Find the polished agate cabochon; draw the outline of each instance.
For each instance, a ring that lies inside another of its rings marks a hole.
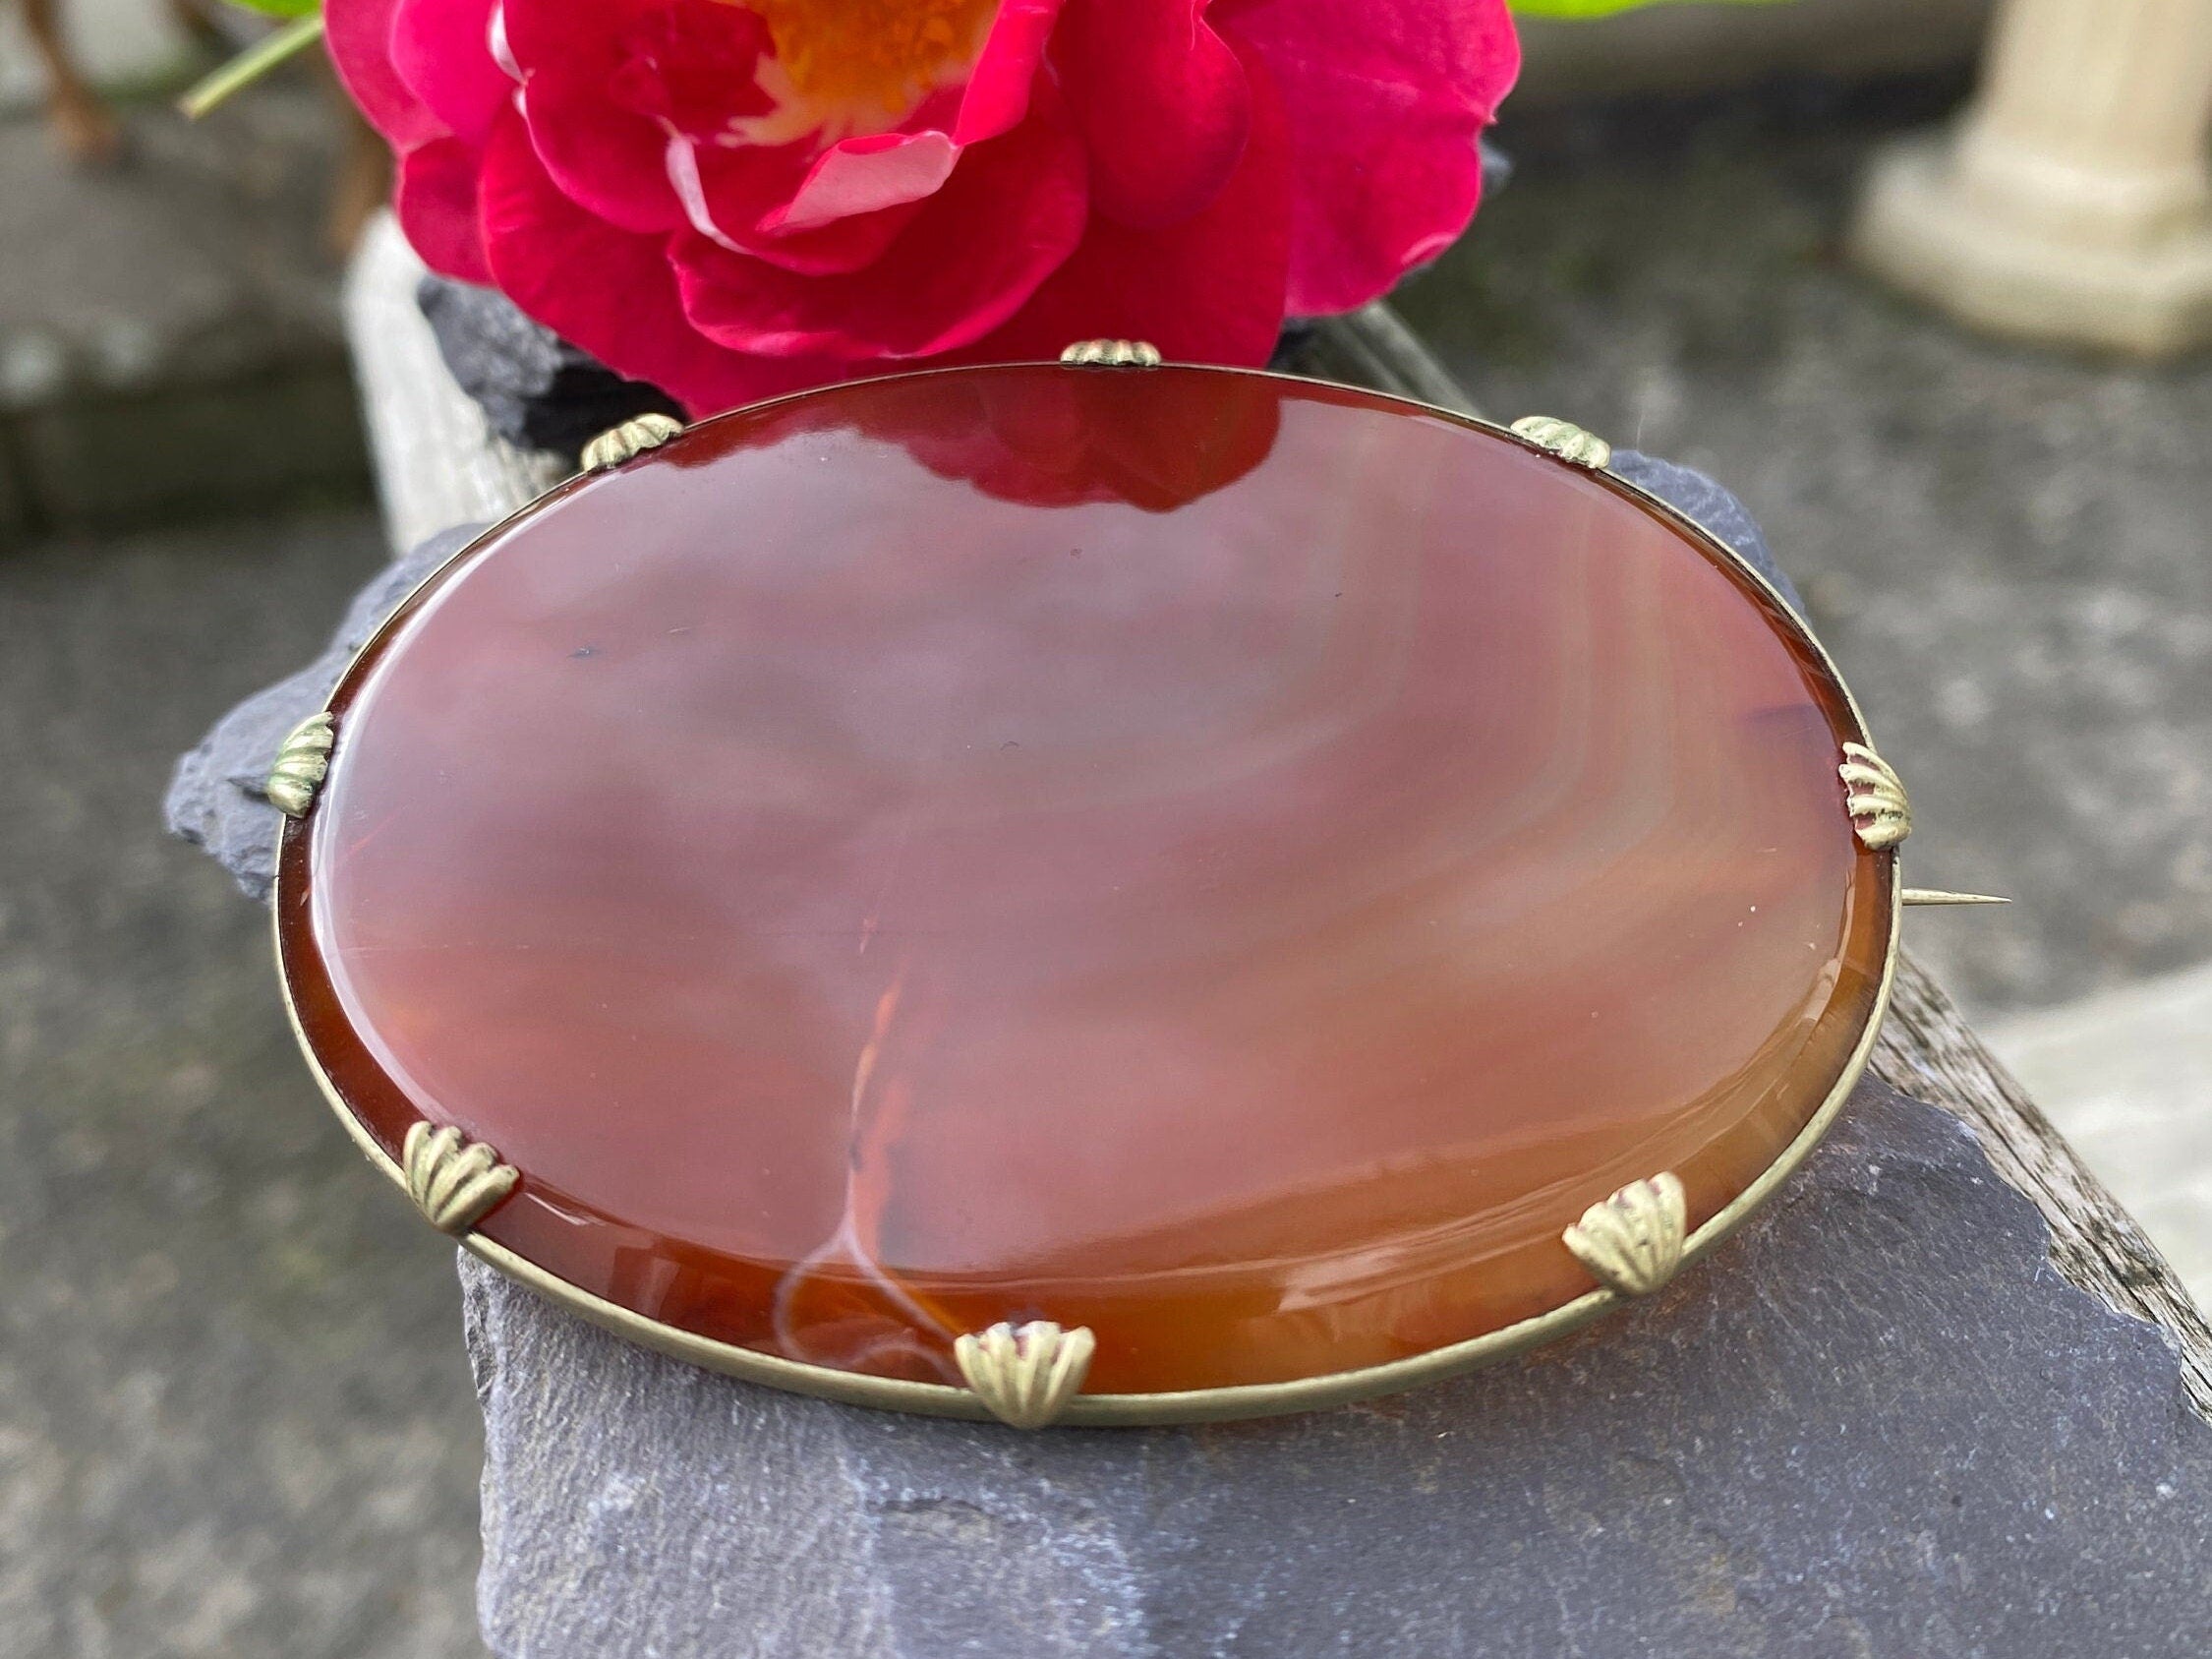
[[[1835,768],[1857,719],[1817,652],[1753,577],[1627,488],[1498,434],[1371,394],[1244,373],[1035,367],[951,371],[832,389],[711,421],[619,472],[577,481],[484,538],[416,595],[342,682],[329,779],[282,849],[280,949],[306,1041],[341,1103],[389,1154],[418,1120],[456,1127],[521,1172],[478,1232],[569,1285],[680,1331],[825,1368],[958,1385],[957,1335],[1039,1318],[1096,1333],[1090,1392],[1144,1392],[1299,1380],[1425,1354],[1561,1307],[1596,1287],[1560,1233],[1625,1182],[1677,1171],[1696,1227],[1775,1162],[1848,1072],[1875,1008],[1892,927],[1891,859],[1858,846]]]

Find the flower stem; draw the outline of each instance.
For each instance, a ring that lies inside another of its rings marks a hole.
[[[178,107],[188,118],[197,119],[322,37],[324,26],[320,13],[294,20],[220,66],[180,97]]]

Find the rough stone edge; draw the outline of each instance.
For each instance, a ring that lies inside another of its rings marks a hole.
[[[162,805],[168,831],[215,857],[249,898],[265,902],[271,886],[282,815],[266,800],[263,786],[283,739],[298,722],[324,702],[354,656],[386,616],[426,577],[481,533],[482,526],[461,526],[437,535],[388,566],[355,597],[325,650],[308,667],[247,699],[220,719],[197,746],[179,758]]]
[[[1975,1135],[1985,1157],[2005,1183],[2027,1196],[2045,1218],[2050,1259],[2058,1274],[2119,1315],[2156,1328],[2175,1357],[2189,1408],[2212,1423],[2212,1328],[2163,1255],[1959,1015],[1949,995],[1909,955],[1904,955],[1870,1068],[1873,1075],[1911,1097],[1931,1096],[1961,1118]]]

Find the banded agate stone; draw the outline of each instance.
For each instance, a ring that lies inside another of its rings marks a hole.
[[[1891,860],[1855,841],[1835,767],[1857,720],[1820,657],[1757,582],[1620,485],[1495,434],[1363,392],[1234,373],[1030,368],[956,371],[838,388],[715,420],[618,473],[579,480],[485,538],[412,599],[338,690],[336,755],[313,815],[287,832],[279,918],[283,964],[307,1042],[347,1109],[390,1152],[417,1120],[455,1125],[522,1172],[480,1232],[566,1282],[678,1330],[830,1368],[955,1384],[954,1339],[1002,1320],[1048,1319],[1096,1333],[1090,1392],[1141,1392],[1297,1380],[1417,1355],[1560,1307],[1595,1285],[1560,1238],[1585,1208],[1632,1179],[1678,1171],[1696,1226],[1775,1161],[1841,1078],[1874,1009],[1892,928]]]

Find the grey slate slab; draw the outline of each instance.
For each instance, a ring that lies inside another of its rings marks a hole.
[[[2058,1278],[2033,1206],[1997,1179],[1956,1118],[1868,1082],[1809,1165],[1738,1239],[1658,1298],[1561,1344],[1484,1374],[1359,1407],[1253,1425],[1035,1435],[853,1410],[718,1378],[607,1337],[463,1257],[469,1343],[488,1425],[481,1614],[490,1644],[506,1659],[613,1655],[1287,1659],[1323,1655],[1754,1655],[2164,1659],[2212,1647],[2212,1428],[2187,1409],[2164,1339]],[[250,892],[265,892],[274,822],[257,782],[283,732],[318,702],[377,617],[467,533],[422,548],[364,594],[319,663],[239,708],[179,767],[169,821],[215,854]],[[1700,476],[1626,452],[1617,462],[1765,560],[1749,516]]]
[[[655,386],[620,376],[526,316],[497,291],[430,275],[418,284],[418,301],[452,378],[482,408],[495,433],[514,445],[574,457],[595,437],[643,412],[660,412],[682,418],[681,406]]]

